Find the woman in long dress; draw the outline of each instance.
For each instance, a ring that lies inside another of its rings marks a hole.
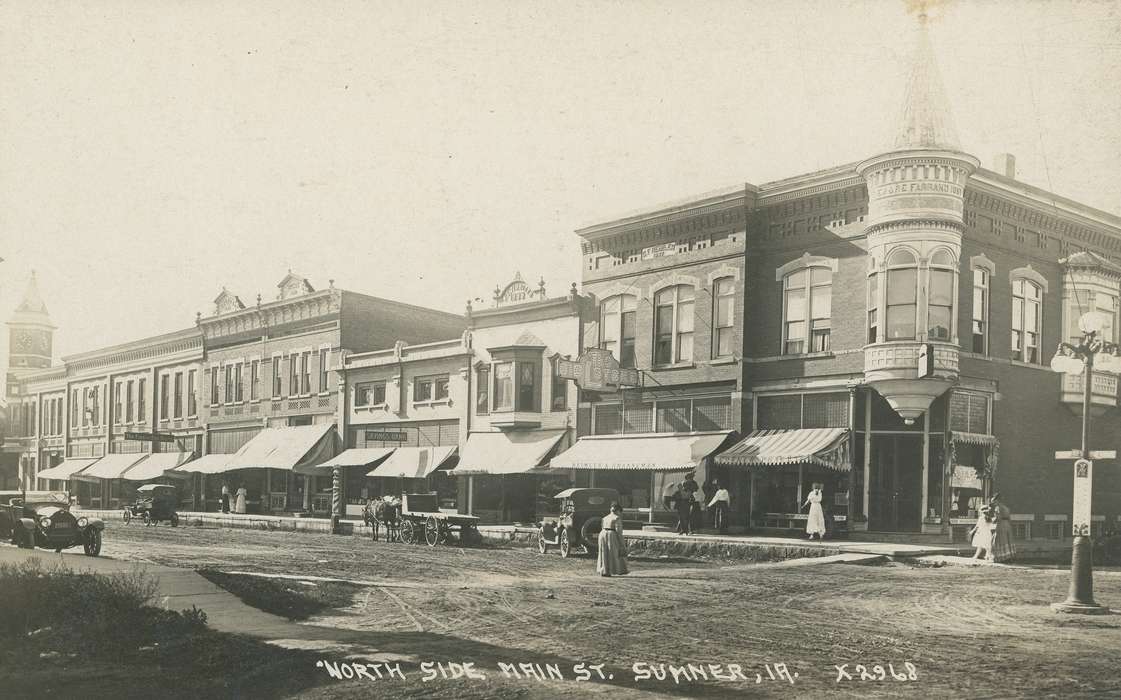
[[[971,546],[975,547],[975,553],[973,558],[978,560],[983,559],[990,561],[994,560],[993,548],[996,524],[994,516],[994,509],[989,505],[983,505],[980,510],[977,521],[972,531]]]
[[[246,505],[247,489],[243,486],[238,488],[236,493],[235,512],[241,514],[246,514]]]
[[[611,503],[609,514],[604,517],[598,540],[597,572],[602,576],[620,575],[629,573],[626,560],[627,554],[623,535],[622,510],[618,503]]]
[[[1000,494],[994,494],[990,500],[990,506],[993,512],[992,525],[995,531],[992,540],[991,560],[998,562],[1007,561],[1015,555],[1015,547],[1012,541],[1011,512],[1007,506],[998,500]]]
[[[826,532],[825,520],[822,505],[823,497],[822,488],[823,484],[819,483],[813,483],[813,490],[809,493],[802,507],[809,505],[810,509],[807,521],[806,530],[809,539],[813,539],[815,534],[817,535],[819,540],[823,538]]]

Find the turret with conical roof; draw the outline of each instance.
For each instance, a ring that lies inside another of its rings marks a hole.
[[[53,333],[56,327],[52,322],[38,287],[36,273],[32,271],[24,296],[7,323],[9,330],[9,369],[14,370],[44,368],[52,365],[53,345]]]
[[[906,88],[894,136],[888,150],[862,162],[856,167],[868,186],[869,212],[866,220],[868,243],[870,292],[876,333],[865,348],[865,380],[909,423],[922,416],[932,402],[958,380],[957,283],[963,230],[964,191],[968,179],[980,163],[961,149],[929,34],[929,22],[925,13],[919,15]]]

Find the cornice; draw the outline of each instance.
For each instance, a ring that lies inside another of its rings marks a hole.
[[[895,220],[874,224],[866,228],[865,233],[870,236],[876,234],[899,230],[926,229],[942,229],[964,234],[966,226],[961,222],[950,219],[925,219],[905,219]]]
[[[706,213],[742,206],[750,198],[753,202],[759,190],[748,182],[734,187],[702,194],[683,199],[656,205],[647,209],[633,211],[604,222],[587,225],[577,229],[575,233],[585,240],[592,241],[640,228],[672,222]]]
[[[1047,191],[1003,176],[997,173],[981,168],[974,173],[967,184],[967,188],[973,188],[991,195],[1006,197],[1018,204],[1032,207],[1052,215],[1064,214],[1087,226],[1106,226],[1116,235],[1121,235],[1121,217],[1074,201]]]
[[[341,306],[341,291],[331,288],[284,300],[280,300],[216,316],[200,318],[198,322],[199,327],[206,338],[217,338],[239,334],[254,330],[274,327],[293,322],[310,320],[339,313]]]

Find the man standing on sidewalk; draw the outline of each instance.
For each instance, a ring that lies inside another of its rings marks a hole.
[[[678,530],[679,534],[692,534],[693,528],[693,516],[695,499],[694,494],[700,489],[694,478],[694,472],[688,472],[680,486],[679,497],[677,507],[679,518]]]
[[[713,510],[714,527],[718,530],[720,534],[726,534],[728,527],[728,515],[730,507],[730,495],[727,489],[722,487],[715,478],[711,483],[716,490],[714,495],[708,504],[708,507]]]

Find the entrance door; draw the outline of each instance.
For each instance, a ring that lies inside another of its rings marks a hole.
[[[922,435],[872,435],[871,442],[869,493],[869,530],[892,532],[916,532],[921,530],[922,466]]]

